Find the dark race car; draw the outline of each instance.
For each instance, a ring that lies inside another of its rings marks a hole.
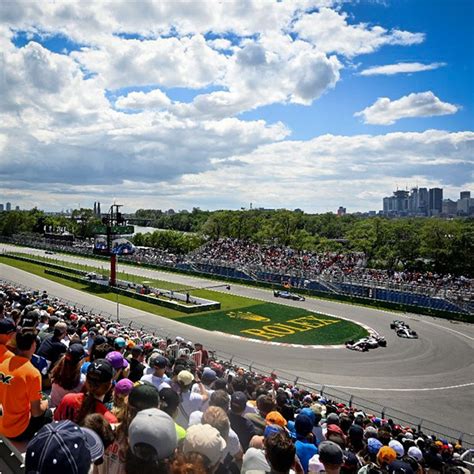
[[[305,297],[302,296],[288,291],[275,290],[274,293],[274,297],[278,297],[286,299],[288,299],[296,301],[305,301]]]

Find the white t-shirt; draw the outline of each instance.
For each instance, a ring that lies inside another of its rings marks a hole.
[[[165,374],[163,377],[159,377],[152,374],[146,374],[142,376],[140,380],[143,381],[151,383],[158,389],[171,386],[169,385],[171,381]]]
[[[56,383],[53,382],[50,395],[50,408],[56,407],[59,405],[62,399],[66,394],[71,393],[79,393],[84,385],[86,379],[86,375],[81,373],[80,376],[79,384],[72,389],[65,389]]]
[[[203,403],[204,403],[203,396],[199,393],[194,393],[190,391],[181,394],[181,400],[178,409],[178,414],[176,419],[176,423],[186,429],[188,428],[189,424],[189,418],[192,412],[197,411],[202,411]]]

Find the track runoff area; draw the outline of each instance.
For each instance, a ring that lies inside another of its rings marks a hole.
[[[221,285],[203,286],[186,286],[169,281],[152,279],[119,272],[118,279],[132,283],[139,291],[146,287],[148,296],[158,294],[157,298],[167,299],[166,294],[188,293],[191,300],[195,298],[203,298],[219,302],[222,308],[215,311],[201,311],[191,314],[157,305],[147,304],[145,309],[142,303],[131,298],[120,298],[122,304],[153,312],[154,314],[204,329],[269,343],[275,343],[311,346],[323,346],[340,345],[349,340],[356,340],[368,335],[367,328],[352,321],[328,315],[310,311],[306,309],[277,303],[281,299],[287,301],[298,297],[286,288],[276,294],[274,303],[244,297],[216,290]],[[101,290],[100,292],[85,281],[80,287],[65,279],[63,281],[46,273],[44,263],[54,261],[46,256],[28,254],[29,258],[34,259],[34,262],[26,262],[0,257],[2,262],[36,274],[103,297],[112,296]],[[78,268],[97,272],[97,267],[82,266],[63,260],[61,255],[57,254],[54,259],[55,263],[59,261],[62,266],[77,270]],[[103,277],[107,278],[108,272],[103,270]],[[21,255],[19,248],[15,253]]]

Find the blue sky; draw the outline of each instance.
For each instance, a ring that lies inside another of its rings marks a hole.
[[[350,211],[380,209],[382,197],[397,187],[442,186],[446,197],[456,199],[460,190],[473,188],[473,113],[474,3],[467,0],[406,0],[326,2],[316,0],[297,3],[262,1],[242,7],[241,2],[205,2],[182,8],[182,4],[146,1],[132,11],[127,1],[116,1],[113,9],[72,1],[67,8],[54,2],[40,9],[26,1],[6,4],[0,17],[0,43],[3,53],[5,94],[0,102],[0,200],[55,210],[72,207],[78,202],[121,200],[129,211],[138,207],[167,208],[242,208],[253,202],[256,206],[301,208],[309,212],[334,211],[341,204]],[[383,67],[414,72],[389,74],[385,68],[372,75],[370,68]]]

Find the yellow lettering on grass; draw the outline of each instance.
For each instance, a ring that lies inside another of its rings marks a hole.
[[[340,320],[324,319],[310,315],[290,320],[284,323],[276,323],[272,325],[266,325],[259,329],[247,329],[240,331],[242,332],[269,340],[282,337],[300,332],[305,332],[311,330],[316,329],[336,323],[340,322]]]

